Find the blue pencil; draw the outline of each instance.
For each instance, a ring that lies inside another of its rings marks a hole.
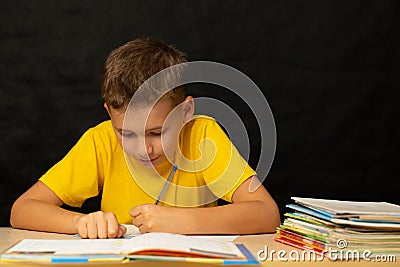
[[[165,193],[166,189],[168,186],[168,185],[172,179],[175,173],[178,168],[178,166],[176,165],[174,165],[168,178],[166,182],[165,182],[163,187],[155,203],[155,205],[159,205],[158,204],[163,197]]]

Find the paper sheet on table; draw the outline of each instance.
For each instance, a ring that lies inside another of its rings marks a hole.
[[[197,238],[211,240],[224,242],[224,241],[228,242],[232,242],[240,236],[238,235],[194,235],[191,237],[195,237]]]
[[[134,225],[130,224],[121,224],[127,228],[127,232],[123,235],[126,237],[139,235],[141,234],[138,227]]]
[[[240,236],[236,235],[192,235],[192,237],[193,237],[210,240],[221,241],[226,241],[231,242],[238,238]],[[139,228],[134,225],[128,224],[121,224],[127,228],[127,232],[125,233],[124,237],[131,237],[136,236],[141,234],[139,230]]]

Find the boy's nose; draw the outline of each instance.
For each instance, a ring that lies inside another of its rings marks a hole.
[[[151,143],[147,144],[146,142],[146,147],[147,155],[152,155],[153,151],[153,147]]]
[[[153,145],[148,141],[142,141],[137,148],[138,149],[137,152],[139,158],[142,159],[146,159],[150,158],[151,160],[150,156],[152,155],[153,151]]]

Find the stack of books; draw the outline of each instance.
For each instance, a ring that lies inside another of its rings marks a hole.
[[[285,218],[284,221],[277,230],[275,240],[299,248],[312,251],[316,253],[333,259],[391,257],[395,259],[400,256],[400,206],[384,202],[367,202],[345,201],[321,199],[292,197],[293,203],[285,206],[291,210],[284,214]]]

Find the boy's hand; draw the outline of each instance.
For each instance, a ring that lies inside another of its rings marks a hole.
[[[108,238],[118,238],[125,234],[127,230],[125,226],[120,225],[114,213],[108,212],[97,211],[92,213],[86,214],[78,218],[74,226],[77,230],[81,238],[88,238],[92,239],[99,238],[103,239]]]
[[[139,205],[131,209],[130,214],[133,218],[133,224],[138,227],[141,233],[154,232],[184,233],[189,230],[192,225],[188,218],[191,216],[185,216],[184,209],[179,208],[175,207],[169,207],[150,204],[146,204],[142,205]]]

